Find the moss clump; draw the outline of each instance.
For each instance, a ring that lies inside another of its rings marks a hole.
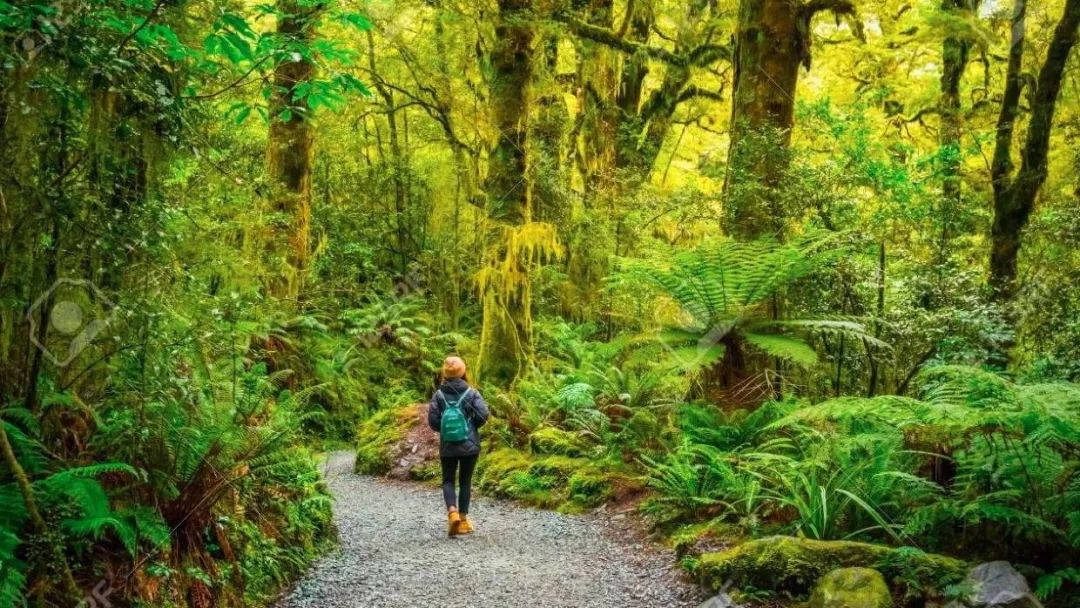
[[[703,554],[695,563],[693,572],[709,589],[718,590],[729,579],[734,586],[748,586],[800,594],[806,594],[822,575],[835,569],[854,567],[877,567],[891,582],[932,595],[947,585],[962,579],[966,565],[961,561],[908,548],[895,549],[887,546],[851,541],[823,541],[783,536],[774,536],[750,541],[724,551]]]
[[[739,542],[745,538],[745,533],[737,524],[727,523],[718,518],[710,521],[685,525],[679,527],[670,533],[668,540],[677,557],[692,557],[701,553],[724,548]]]
[[[413,405],[403,408],[381,410],[360,424],[357,435],[357,445],[355,467],[355,472],[359,474],[381,475],[387,473],[393,465],[394,448],[404,437],[411,425],[415,423],[415,411]]]
[[[892,600],[889,590],[881,573],[872,568],[840,568],[826,574],[817,582],[807,608],[891,608]]]
[[[573,503],[585,507],[596,507],[607,501],[613,493],[613,487],[609,476],[594,468],[585,468],[574,473],[568,480],[567,487],[570,499]]]
[[[510,448],[500,448],[488,454],[482,454],[478,461],[476,483],[477,487],[482,491],[496,496],[511,497],[508,487],[504,485],[510,476],[514,473],[527,470],[531,464],[528,455],[521,451]]]
[[[574,458],[563,456],[549,456],[532,462],[529,468],[529,472],[537,476],[550,478],[554,480],[559,484],[563,484],[576,472],[588,466],[588,462],[582,459]]]
[[[438,461],[430,461],[412,468],[409,472],[410,478],[419,481],[429,481],[441,479],[441,463]]]
[[[535,431],[529,435],[529,445],[532,453],[539,455],[558,455],[570,457],[581,457],[586,455],[589,450],[588,446],[577,434],[553,427],[545,427]]]

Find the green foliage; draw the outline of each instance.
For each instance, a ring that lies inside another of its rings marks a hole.
[[[1007,558],[1028,568],[1041,595],[1067,605],[1076,587],[1080,536],[1079,379],[1080,208],[1077,204],[1076,82],[1064,78],[1037,207],[1019,236],[1017,293],[1007,298],[987,286],[987,253],[1000,249],[999,189],[990,169],[1010,48],[1008,6],[942,10],[937,3],[868,2],[830,24],[807,9],[797,53],[773,44],[759,65],[789,69],[790,96],[739,62],[746,47],[726,42],[761,27],[741,22],[753,13],[711,3],[615,3],[612,12],[531,2],[511,18],[483,3],[365,3],[363,16],[339,1],[290,0],[277,3],[0,1],[0,415],[17,467],[0,467],[0,605],[72,605],[65,569],[79,585],[106,572],[138,570],[120,603],[202,603],[257,606],[290,581],[331,537],[329,499],[307,446],[358,445],[358,471],[385,471],[407,426],[402,408],[425,400],[442,357],[457,352],[476,370],[481,350],[514,374],[473,376],[493,409],[477,483],[490,494],[572,511],[636,499],[664,531],[687,526],[686,552],[771,535],[878,543],[881,569],[902,599],[917,605],[947,586],[954,567],[902,544],[968,559]],[[1065,0],[1030,4],[1021,65],[1038,70]],[[73,343],[53,305],[72,305],[106,329]],[[508,24],[533,41],[507,62],[495,40]],[[1027,87],[1016,120],[1018,140],[1038,128]],[[48,531],[31,521],[15,469],[21,469]],[[48,293],[58,277],[91,283],[84,294]],[[287,197],[267,154],[290,164]],[[767,592],[771,579],[745,575],[743,592]],[[284,298],[277,288],[284,267],[297,289]],[[47,349],[74,353],[63,365],[34,345]],[[958,72],[956,92],[944,90],[951,67]],[[293,269],[284,248],[310,262]],[[770,111],[747,111],[751,96]]]
[[[625,263],[623,282],[652,284],[675,304],[674,314],[667,320],[659,336],[677,366],[695,373],[718,367],[722,375],[746,376],[743,348],[801,367],[811,367],[818,362],[817,353],[807,340],[807,334],[844,336],[870,348],[883,349],[884,343],[868,333],[860,323],[844,319],[793,319],[780,312],[780,302],[786,291],[840,254],[827,237],[805,238],[793,245],[781,245],[767,241],[747,243],[735,241],[706,242],[691,250],[679,252],[667,260],[651,263],[632,261]]]
[[[415,417],[414,407],[408,406],[402,409],[386,409],[378,412],[360,424],[357,434],[357,453],[355,463],[355,472],[365,474],[386,474],[393,464],[392,457],[397,446],[410,426],[411,418]]]

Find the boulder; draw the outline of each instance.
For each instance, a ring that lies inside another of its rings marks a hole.
[[[715,591],[727,582],[738,587],[750,585],[757,588],[801,594],[807,593],[824,574],[840,568],[865,567],[879,569],[889,582],[899,578],[903,585],[915,580],[923,594],[962,581],[967,567],[963,562],[944,556],[926,553],[910,547],[893,548],[883,545],[841,540],[826,541],[786,536],[773,536],[748,541],[722,551],[705,553],[691,563],[691,570],[705,586]]]
[[[969,572],[966,581],[967,585],[971,590],[966,603],[973,608],[1042,608],[1041,604],[1031,592],[1026,579],[1006,561],[994,561],[978,565]]]
[[[808,608],[891,608],[892,604],[891,596],[882,574],[876,570],[869,568],[853,567],[834,570],[824,575],[817,583],[811,595]]]

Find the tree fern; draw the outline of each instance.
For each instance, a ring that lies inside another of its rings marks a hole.
[[[705,383],[716,383],[718,378],[741,373],[743,354],[728,352],[743,347],[800,367],[813,366],[819,358],[805,336],[816,333],[843,334],[875,348],[885,347],[882,342],[866,332],[861,324],[852,319],[793,319],[775,318],[784,308],[777,305],[786,288],[810,274],[836,254],[836,250],[829,248],[827,239],[807,240],[795,243],[712,241],[660,261],[627,260],[623,264],[623,275],[630,283],[651,285],[674,303],[675,311],[667,317],[657,337],[670,351],[673,361],[685,369],[700,374],[705,370],[727,366],[725,374],[702,374]]]

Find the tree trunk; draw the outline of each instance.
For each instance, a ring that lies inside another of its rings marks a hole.
[[[726,234],[747,239],[781,232],[784,213],[776,195],[787,166],[799,67],[804,58],[804,33],[799,31],[798,4],[795,0],[741,0],[739,4],[734,61],[735,73],[730,131],[731,135],[725,189],[727,194],[724,227]]]
[[[374,87],[382,99],[388,128],[388,140],[390,151],[390,168],[394,194],[394,217],[390,219],[393,223],[395,238],[394,255],[397,265],[397,272],[400,277],[406,276],[410,259],[410,238],[407,211],[409,192],[403,177],[409,166],[407,153],[403,151],[399,137],[394,92],[379,78],[375,78]],[[370,30],[366,32],[369,51],[368,64],[372,74],[377,73],[375,59],[376,53],[373,34]]]
[[[1005,91],[998,120],[997,139],[991,168],[994,193],[994,216],[992,225],[989,281],[998,302],[1010,304],[1016,294],[1017,258],[1021,245],[1021,234],[1034,208],[1036,197],[1047,176],[1047,159],[1052,123],[1066,63],[1077,40],[1077,29],[1080,24],[1080,0],[1067,0],[1062,17],[1056,27],[1031,97],[1031,114],[1026,137],[1021,153],[1021,165],[1016,174],[1012,175],[1011,149],[1015,122],[1019,112],[1022,85],[1021,77],[1026,5],[1025,0],[1017,0],[1014,12],[1012,38]]]
[[[495,45],[490,57],[492,76],[490,100],[495,126],[498,130],[494,147],[489,152],[486,192],[488,197],[488,213],[490,217],[516,226],[528,220],[526,176],[527,105],[528,87],[532,74],[534,32],[530,22],[530,0],[499,0],[499,20],[495,30]]]
[[[962,162],[961,141],[962,128],[960,86],[968,61],[972,41],[966,37],[950,32],[943,41],[942,56],[943,67],[940,84],[939,112],[941,127],[939,139],[942,168],[942,198],[940,210],[941,230],[939,248],[939,259],[944,260],[947,256],[949,243],[957,231],[955,216],[961,208],[961,178],[960,171]],[[956,14],[957,18],[970,17],[978,6],[979,0],[942,0],[942,11]]]
[[[617,96],[616,66],[614,52],[607,46],[593,41],[582,40],[583,57],[579,69],[579,97],[583,115],[582,138],[584,177],[588,198],[614,197],[616,188],[615,173],[615,161],[618,123],[617,108],[612,102]],[[586,4],[587,22],[591,25],[608,28],[613,26],[613,0],[589,0]]]
[[[270,206],[274,214],[270,248],[272,259],[270,287],[272,294],[280,298],[296,298],[302,289],[309,262],[311,197],[313,156],[313,128],[310,121],[310,109],[305,99],[296,96],[296,89],[311,82],[315,73],[315,63],[309,59],[288,57],[276,66],[274,72],[274,88],[270,104],[271,116],[268,146],[268,165],[270,181]],[[278,35],[294,44],[309,46],[315,41],[318,7],[295,0],[279,0]]]
[[[490,102],[495,126],[498,132],[488,157],[488,173],[485,184],[488,216],[503,228],[499,233],[505,240],[489,244],[487,265],[497,272],[527,272],[511,245],[513,230],[532,220],[528,203],[527,148],[529,83],[532,76],[534,30],[531,21],[530,0],[498,0],[499,16],[495,31],[495,44],[490,56]],[[523,368],[531,350],[528,277],[516,282],[507,276],[498,276],[483,287],[483,326],[478,374],[502,382],[511,382]]]
[[[780,190],[789,161],[789,149],[800,65],[810,68],[811,25],[813,17],[820,11],[830,11],[838,16],[855,14],[854,4],[845,0],[740,0],[733,62],[735,69],[728,163],[724,189],[726,196],[722,226],[727,234],[740,238],[751,239],[770,234],[782,237],[787,220]],[[862,37],[861,28],[854,22],[856,36]]]

